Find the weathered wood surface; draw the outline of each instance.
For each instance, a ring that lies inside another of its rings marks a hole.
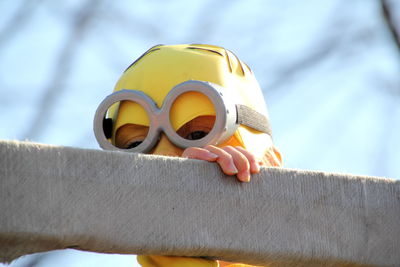
[[[244,184],[223,175],[215,164],[193,160],[44,145],[24,142],[0,141],[0,261],[9,261],[24,254],[71,247],[83,250],[114,253],[153,254],[214,257],[232,261],[275,266],[341,266],[345,265],[400,266],[400,184],[397,180],[339,174],[270,168],[264,168],[259,175],[255,175],[251,183]]]

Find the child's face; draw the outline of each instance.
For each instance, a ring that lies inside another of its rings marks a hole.
[[[115,141],[117,147],[126,149],[134,147],[140,144],[140,142],[144,140],[147,135],[148,131],[148,127],[146,126],[131,124],[127,124],[117,129]],[[199,139],[205,136],[210,132],[213,127],[215,120],[215,116],[201,116],[192,120],[180,127],[177,133],[182,137],[186,139],[193,140]],[[163,134],[162,134],[159,141],[155,147],[148,154],[164,155],[169,156],[181,156],[184,150],[171,143],[167,137]]]
[[[184,149],[178,147],[171,142],[163,132],[155,147],[148,153],[159,155],[185,157],[213,162],[217,162],[223,172],[228,175],[235,175],[237,179],[243,182],[250,182],[250,175],[260,172],[260,165],[271,166],[270,161],[266,158],[258,159],[249,151],[229,141],[216,147],[216,146],[209,145],[203,148],[191,147]],[[146,138],[148,131],[148,127],[134,124],[126,124],[119,128],[116,133],[116,146],[120,148],[131,148],[140,144]],[[183,125],[177,132],[182,137],[193,140],[202,138],[210,132],[213,127],[215,120],[215,116],[200,116]],[[279,159],[274,165],[278,166],[280,164]],[[273,145],[271,150],[275,152]]]

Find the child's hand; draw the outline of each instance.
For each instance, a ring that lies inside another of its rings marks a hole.
[[[256,158],[252,153],[241,147],[237,146],[238,147],[226,146],[221,148],[215,146],[209,145],[203,148],[194,147],[190,147],[184,150],[182,157],[209,161],[211,162],[216,161],[219,165],[224,173],[228,175],[235,175],[239,181],[246,182],[250,182],[250,174],[259,173],[260,169],[260,165]]]

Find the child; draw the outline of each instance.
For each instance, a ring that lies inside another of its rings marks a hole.
[[[249,182],[251,175],[260,171],[260,166],[281,166],[281,155],[273,144],[266,105],[260,88],[251,70],[231,52],[220,47],[208,45],[178,45],[164,46],[160,45],[151,48],[128,67],[116,85],[114,92],[101,103],[96,113],[94,127],[96,137],[101,147],[106,149],[199,159],[217,163],[225,174],[235,176],[240,182]],[[138,256],[138,262],[144,266],[226,266],[230,263],[198,258],[155,256]],[[245,266],[236,264],[230,266]]]

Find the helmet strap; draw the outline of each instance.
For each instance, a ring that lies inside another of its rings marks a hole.
[[[249,107],[244,105],[238,104],[236,104],[237,119],[236,123],[239,124],[244,125],[261,132],[266,133],[271,136],[272,136],[272,132],[270,124],[268,118],[264,115]]]

